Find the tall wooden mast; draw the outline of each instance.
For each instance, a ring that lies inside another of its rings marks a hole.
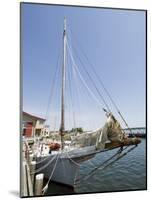
[[[61,149],[65,148],[64,147],[64,144],[63,137],[65,129],[65,108],[64,110],[65,104],[65,86],[66,72],[65,67],[66,69],[66,18],[64,18],[64,24],[63,39],[63,58],[62,73],[62,81],[61,96],[61,123],[60,127],[61,143]]]

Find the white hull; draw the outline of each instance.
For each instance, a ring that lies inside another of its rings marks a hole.
[[[63,153],[59,156],[56,167],[52,176],[51,181],[55,181],[55,182],[63,184],[74,187],[74,183],[76,179],[76,177],[80,164],[86,160],[88,160],[92,158],[95,154],[94,147],[90,146],[92,147],[81,148],[83,149],[74,150],[70,152],[68,152],[69,157],[68,157],[66,153]],[[45,178],[49,179],[53,170],[57,158],[55,158],[48,166],[40,171],[40,173],[44,173]],[[49,155],[49,158],[42,162],[37,165],[37,169],[43,166],[53,159],[53,157],[57,155]],[[37,161],[40,159],[41,161],[41,158],[38,158]],[[68,158],[70,157],[70,159]],[[43,159],[45,159],[44,157]]]

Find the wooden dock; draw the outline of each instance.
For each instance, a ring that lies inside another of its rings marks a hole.
[[[41,196],[42,195],[43,183],[44,174],[39,174],[35,175],[34,173],[36,168],[36,161],[33,161],[33,153],[29,146],[27,142],[24,142],[23,145],[22,157],[22,161],[21,166],[22,164],[21,171],[21,197]]]

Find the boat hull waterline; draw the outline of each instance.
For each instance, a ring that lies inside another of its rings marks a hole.
[[[52,154],[53,155],[50,154],[48,159],[44,159],[47,157],[37,157],[37,161],[41,162],[37,165],[37,170],[39,167],[39,169],[45,165],[47,165],[45,168],[40,171],[40,173],[44,173],[45,179],[49,179],[52,173],[51,182],[52,181],[73,187],[74,187],[80,165],[85,161],[92,159],[97,153],[101,152],[101,150],[96,150],[96,145],[90,146],[77,149],[69,151],[70,152],[60,152],[60,155]],[[123,147],[126,146],[137,145],[142,141],[138,138],[132,138],[134,139],[127,138],[125,141],[121,142],[116,142],[108,143],[105,145],[106,149],[110,149],[111,150],[117,148]],[[57,156],[59,156],[57,161],[57,165],[56,162]],[[48,164],[49,160],[51,162],[48,166],[47,164]],[[44,160],[43,162],[40,161]],[[53,175],[52,172],[52,170],[53,171]]]
[[[41,162],[36,166],[37,170],[41,168],[49,162],[51,163],[43,169],[38,172],[43,173],[44,173],[45,178],[48,179],[49,179],[52,173],[52,171],[54,171],[52,177],[51,176],[51,181],[52,181],[66,185],[73,187],[74,187],[74,185],[79,168],[81,163],[82,163],[87,160],[92,159],[95,155],[96,153],[95,146],[90,146],[92,147],[86,147],[84,148],[85,150],[82,149],[83,153],[81,156],[81,149],[73,150],[69,152],[60,153],[60,155],[52,154],[53,155],[50,154],[48,159],[44,159],[47,157],[37,157],[37,162]],[[55,165],[57,157],[59,155],[56,166]],[[43,162],[40,161],[44,160]],[[52,159],[52,163],[51,161]],[[55,170],[54,168],[55,166]]]

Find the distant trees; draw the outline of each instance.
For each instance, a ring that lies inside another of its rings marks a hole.
[[[74,132],[83,133],[84,132],[82,127],[78,127],[76,128],[72,128],[70,132]]]
[[[71,140],[71,136],[77,134],[77,133],[82,134],[84,132],[82,127],[76,127],[78,128],[73,128],[69,131],[65,131],[64,137],[63,135],[64,140],[69,140],[70,141]]]
[[[78,134],[82,134],[84,131],[82,127],[76,127],[78,128],[73,128],[70,130],[68,130],[64,131],[63,139],[66,140],[71,140],[71,136],[74,135],[74,136]],[[52,131],[52,134],[51,132],[49,138],[53,140],[61,141],[60,140],[60,132],[58,131],[59,132],[55,132],[55,135]]]

